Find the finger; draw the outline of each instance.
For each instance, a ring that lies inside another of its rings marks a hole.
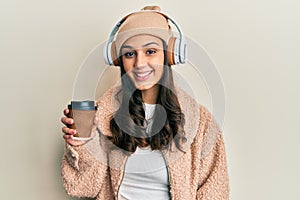
[[[66,125],[70,125],[74,123],[74,120],[72,118],[62,117],[61,120],[62,123]]]
[[[72,139],[72,135],[65,135],[67,134],[63,135],[63,138],[66,140]]]
[[[67,107],[66,109],[64,109],[63,113],[65,113],[63,114],[67,116],[69,113],[69,109]]]
[[[73,135],[76,134],[76,129],[71,129],[67,127],[63,127],[62,130],[62,132],[69,135]]]

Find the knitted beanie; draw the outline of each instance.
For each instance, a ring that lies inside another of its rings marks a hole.
[[[164,16],[164,14],[160,13],[160,7],[156,6],[146,6],[141,10],[137,12],[133,13],[126,17],[125,21],[123,22],[118,31],[115,41],[117,53],[119,55],[121,47],[125,41],[134,36],[139,35],[144,35],[142,34],[151,35],[160,38],[168,44],[169,40],[172,36],[172,32],[171,28],[168,23],[167,17]]]

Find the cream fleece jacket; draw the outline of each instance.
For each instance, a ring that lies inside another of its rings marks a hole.
[[[187,141],[184,147],[184,152],[180,151],[172,141],[171,150],[161,150],[166,161],[169,177],[171,200],[229,200],[229,184],[225,148],[221,131],[209,111],[180,89],[176,89],[177,95],[186,120],[184,128],[187,137]],[[117,108],[112,101],[117,88],[111,88],[97,102],[98,110],[96,115],[99,119],[99,124],[95,125],[98,132],[95,131],[93,139],[88,142],[84,145],[75,147],[66,144],[65,153],[62,160],[62,173],[63,183],[67,193],[72,196],[79,197],[96,197],[97,200],[106,200],[119,199],[119,189],[124,173],[125,164],[129,154],[117,148],[106,139],[105,135],[111,135],[109,127],[109,121],[112,114]]]

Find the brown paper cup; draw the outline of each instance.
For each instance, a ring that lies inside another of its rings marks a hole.
[[[73,118],[74,122],[70,128],[75,129],[76,129],[77,134],[76,132],[74,139],[77,140],[86,140],[90,139],[95,117],[96,109],[95,104],[94,106],[94,101],[73,101],[68,105],[68,109],[70,110],[69,118]]]

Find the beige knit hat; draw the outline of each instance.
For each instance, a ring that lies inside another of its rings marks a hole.
[[[168,44],[170,39],[173,36],[171,28],[168,23],[167,17],[164,14],[160,13],[160,6],[146,6],[141,10],[137,12],[130,14],[125,17],[125,21],[122,24],[119,29],[115,40],[116,50],[116,54],[119,55],[121,47],[125,41],[134,36],[143,34],[156,36],[164,41]]]

